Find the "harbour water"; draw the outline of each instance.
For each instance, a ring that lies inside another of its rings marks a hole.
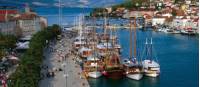
[[[90,82],[91,87],[198,87],[198,83],[199,65],[198,67],[199,61],[199,49],[199,40],[198,36],[191,36],[176,34],[167,34],[160,32],[151,32],[152,34],[153,39],[153,43],[161,68],[161,72],[160,76],[156,78],[144,77],[142,80],[138,81],[133,80],[126,78],[115,80],[102,77],[98,79],[89,79],[89,84]],[[63,15],[65,15],[63,18],[63,22],[64,24],[73,23],[74,18],[81,13],[87,13],[91,11],[91,9],[90,9],[68,8],[63,10]],[[128,37],[129,32],[128,30],[120,29],[117,32],[117,33],[119,37],[120,45],[121,43],[123,49],[122,54],[122,58],[124,58],[128,57],[129,51],[129,35]],[[41,15],[45,15],[48,20],[49,25],[56,23],[58,24],[58,16],[53,16],[57,14],[58,14],[58,9],[54,8],[39,8],[34,10],[40,14]],[[138,44],[142,50],[146,36],[150,34],[144,31],[138,31],[137,36],[138,34]]]
[[[89,79],[90,84],[94,87],[198,87],[198,60],[199,53],[198,48],[198,37],[191,37],[180,35],[167,34],[158,32],[152,32],[154,48],[155,48],[156,52],[161,68],[161,72],[160,76],[156,78],[146,77],[139,81],[132,80],[127,78],[125,78],[118,80],[106,79],[108,78],[103,77],[99,79]],[[123,58],[128,57],[129,49],[129,39],[128,40],[129,36],[128,37],[129,31],[127,30],[119,30],[119,34],[120,42],[123,48],[122,56]],[[144,43],[147,32],[138,31],[138,39],[139,45],[144,46]]]

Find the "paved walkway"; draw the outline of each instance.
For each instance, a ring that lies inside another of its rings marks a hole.
[[[41,79],[39,86],[42,87],[89,87],[89,85],[87,79],[83,78],[81,73],[82,71],[79,65],[77,64],[73,61],[74,55],[70,55],[70,51],[68,50],[72,49],[72,48],[71,44],[72,40],[64,38],[57,43],[58,44],[52,45],[52,46],[55,51],[51,52],[48,50],[45,51],[45,55],[46,59],[45,59],[43,64],[48,66],[48,70],[42,70],[41,73],[43,73],[45,76],[45,77],[42,81]],[[55,76],[53,77],[46,77],[46,72],[47,73],[49,71],[53,71],[55,72]],[[63,71],[59,71],[59,68],[63,69],[61,70]],[[59,61],[61,62],[58,62]]]

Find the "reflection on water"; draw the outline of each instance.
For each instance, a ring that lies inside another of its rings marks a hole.
[[[128,86],[126,87],[158,87],[159,83],[159,77],[155,78],[147,77],[144,76],[142,80],[138,81],[130,79],[127,78],[127,82]]]
[[[149,86],[147,87],[155,87],[159,85],[159,81],[160,81],[159,77],[155,78],[150,77],[147,77],[143,79],[148,83]]]
[[[141,87],[141,81],[138,81],[130,79],[127,78],[127,81],[129,86],[127,87]]]
[[[88,80],[91,87],[159,87],[159,79],[160,81],[159,77],[155,78],[148,77],[144,76],[144,78],[142,80],[138,81],[130,79],[125,77],[121,79],[110,79],[105,77],[101,77],[97,79],[89,78]]]
[[[124,78],[120,79],[110,79],[105,77],[101,77],[97,79],[89,78],[88,81],[91,87],[123,87],[123,85],[125,81],[125,79]]]

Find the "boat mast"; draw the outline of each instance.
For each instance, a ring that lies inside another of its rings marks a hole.
[[[106,64],[107,64],[111,61],[109,59],[111,58],[109,58],[111,54],[110,50],[108,46],[109,45],[108,42],[110,41],[110,37],[107,38],[108,34],[107,36],[108,30],[107,32],[108,28],[107,26],[109,26],[109,23],[106,23],[110,21],[107,21],[107,17],[108,17],[106,10],[106,6],[105,5],[103,10],[104,14],[104,37],[106,40],[106,56],[107,54],[106,59]],[[106,2],[105,0],[104,2]]]
[[[105,37],[106,42],[105,40],[106,44],[106,53],[105,64],[107,67],[108,63],[108,58],[109,60],[108,56],[109,57],[108,51],[109,53],[108,47],[108,43],[109,39],[106,38],[107,29],[106,24],[107,26],[106,19],[106,14],[104,10],[103,9],[104,19],[103,30],[104,34],[103,32],[103,38],[101,39],[104,39]]]
[[[79,19],[79,29],[80,33],[79,31],[80,37],[80,44],[82,47],[82,18],[80,14]]]
[[[146,56],[148,59],[148,39],[146,37],[145,47],[145,52],[146,50],[145,54],[146,52]]]
[[[95,42],[96,28],[95,27],[96,23],[95,19],[95,15],[93,13],[93,35],[92,33],[93,37],[92,35],[93,39],[92,37],[93,41],[92,39],[93,43],[93,51],[94,55],[93,53],[94,57],[94,62],[97,63],[96,58],[97,57],[96,52],[96,46],[95,48],[96,44],[93,42]],[[97,66],[95,70],[98,71],[98,63]]]
[[[103,27],[104,31],[104,35],[108,34],[107,33],[107,18],[105,10],[104,13],[104,29]]]
[[[129,44],[130,46],[129,50],[130,54],[129,52],[130,56],[130,61],[132,58],[132,19],[131,18],[129,19],[130,25],[130,40]]]
[[[95,15],[93,13],[93,35],[92,33],[93,37],[92,40],[93,38],[92,42],[93,40],[93,44],[95,40],[96,30],[95,26],[96,24]],[[95,44],[94,43],[93,45],[93,50],[96,50],[95,48]],[[95,52],[96,51],[94,51],[94,52]]]
[[[115,54],[116,50],[115,52],[115,46],[114,41],[113,32],[115,28],[114,26],[111,31],[111,35],[112,43],[112,52],[111,50],[112,54],[116,55]],[[117,62],[117,59],[114,59],[114,63],[116,66]]]
[[[150,49],[150,60],[152,60],[153,55],[152,51],[153,53],[153,46],[152,48],[153,41],[152,43],[152,39],[151,37]]]
[[[137,44],[136,46],[137,42],[136,44],[137,39],[136,41],[137,37],[136,33],[137,35],[136,28],[136,18],[134,16],[134,61],[136,61],[137,53],[137,49],[136,51]]]
[[[104,22],[104,27],[103,25],[104,35],[108,34],[107,33],[107,15],[106,8],[105,4],[103,10]],[[106,0],[103,2],[106,3]]]
[[[62,7],[61,2],[62,4],[61,0],[59,0],[59,26],[62,27]]]

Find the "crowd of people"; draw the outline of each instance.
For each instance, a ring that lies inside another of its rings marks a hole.
[[[65,47],[65,45],[63,39],[59,40],[54,39],[54,40],[49,41],[48,44],[48,45],[45,49],[47,55],[49,55],[51,53],[56,55],[56,59],[53,61],[55,61],[60,64],[64,63],[62,62],[67,60],[65,59],[68,58],[71,53],[71,52],[69,49],[67,53],[65,50],[61,49]],[[64,71],[62,66],[55,66],[51,67],[47,65],[49,64],[43,64],[41,67],[41,79],[49,78],[54,77],[55,77],[55,76],[57,72],[61,72]],[[73,36],[73,34],[65,34],[60,38],[65,38],[63,37],[69,38]],[[47,56],[44,56],[44,59],[47,59]],[[60,45],[55,45],[58,44]],[[66,35],[68,36],[65,36]]]

